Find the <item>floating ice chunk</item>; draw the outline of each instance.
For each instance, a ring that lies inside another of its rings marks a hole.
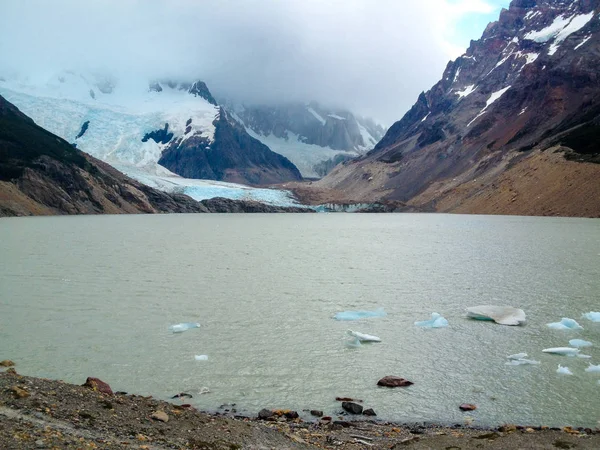
[[[580,348],[587,347],[591,347],[593,344],[591,342],[580,339],[572,339],[569,341],[569,345],[572,345],[570,346]]]
[[[556,348],[551,348],[543,349],[542,352],[547,353],[556,354],[560,355],[573,356],[577,355],[580,351],[580,350],[576,348],[564,347],[558,347]]]
[[[208,360],[208,355],[195,355],[195,357],[194,357],[196,361],[204,361]]]
[[[348,340],[344,340],[344,344],[346,347],[353,348],[357,348],[362,346],[360,339],[357,337],[353,337],[353,339]]]
[[[600,373],[600,364],[596,365],[594,365],[590,363],[588,368],[585,369],[585,372],[596,373]]]
[[[523,358],[521,359],[514,359],[509,361],[504,364],[512,366],[525,365],[536,365],[541,363],[538,361]]]
[[[447,319],[435,312],[431,314],[431,319],[424,321],[418,321],[414,322],[415,326],[426,328],[437,328],[446,327],[449,325]]]
[[[564,367],[559,364],[556,372],[559,374],[569,375],[573,375],[573,374],[569,369],[568,367]]]
[[[357,338],[360,342],[381,342],[380,338],[376,336],[362,333],[353,331],[351,330],[347,330],[347,334],[350,336]]]
[[[477,320],[489,320],[494,321],[499,324],[514,326],[520,325],[526,321],[526,317],[525,312],[521,309],[505,306],[481,305],[467,308],[467,317]]]
[[[582,315],[585,318],[593,322],[600,322],[600,312],[595,312],[591,311],[593,312],[586,313]]]
[[[580,354],[575,355],[579,358],[586,359],[590,359],[591,357],[590,355]]]
[[[351,321],[366,318],[380,317],[384,317],[387,315],[383,309],[384,308],[379,308],[373,311],[345,311],[337,313],[333,316],[335,320],[344,321]]]
[[[525,358],[529,355],[528,354],[523,352],[524,353],[520,353],[509,355],[507,358],[507,359],[512,360],[520,360]]]
[[[573,319],[567,318],[562,318],[560,322],[556,322],[547,324],[548,327],[553,329],[564,330],[576,330],[583,329],[583,327],[577,323],[578,322]]]
[[[174,333],[180,333],[192,328],[199,328],[201,324],[197,323],[178,323],[180,324],[176,324],[169,327],[169,330],[173,332]]]
[[[202,387],[198,393],[200,395],[201,395],[205,394],[210,393],[210,389],[207,387]]]

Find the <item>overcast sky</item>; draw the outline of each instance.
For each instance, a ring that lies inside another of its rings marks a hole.
[[[360,114],[371,116],[389,125],[403,116],[421,91],[428,89],[439,79],[447,62],[463,53],[471,38],[478,39],[488,21],[496,20],[501,7],[508,7],[509,0],[49,0],[0,0],[0,72],[7,68],[34,76],[49,75],[63,69],[88,70],[106,70],[120,77],[134,75],[148,78],[167,77],[204,80],[216,95],[227,95],[244,102],[317,101],[326,104],[345,106]]]

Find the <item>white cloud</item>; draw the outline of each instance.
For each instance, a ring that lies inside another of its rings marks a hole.
[[[440,78],[447,61],[463,52],[468,42],[457,41],[456,25],[471,14],[489,14],[496,8],[483,0],[376,0],[246,0],[242,1],[220,0],[1,0],[0,5],[2,24],[0,31],[0,68],[13,67],[38,76],[65,68],[99,68],[122,75],[136,73],[149,77],[164,76],[204,79],[213,91],[230,94],[246,101],[314,100],[346,106],[389,123],[400,118],[414,102],[419,92],[427,89]]]

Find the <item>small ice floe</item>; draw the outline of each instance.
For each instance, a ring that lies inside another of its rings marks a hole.
[[[596,312],[592,311],[593,312],[586,313],[581,316],[593,322],[600,322],[600,312]]]
[[[560,322],[547,323],[547,327],[552,329],[563,330],[580,330],[584,328],[573,319],[567,318],[562,318]]]
[[[209,388],[207,387],[202,387],[198,393],[200,395],[206,394],[211,392]]]
[[[505,306],[481,305],[467,308],[467,317],[477,320],[490,320],[502,325],[516,326],[525,323],[526,319],[525,312],[521,309]]]
[[[590,355],[580,354],[575,355],[579,358],[586,359],[590,359],[591,357]]]
[[[573,374],[569,369],[568,367],[561,366],[559,363],[557,371],[558,374],[569,375],[573,375]]]
[[[594,345],[590,342],[585,340],[579,339],[573,339],[569,340],[569,345],[579,348],[590,347]]]
[[[346,311],[340,312],[335,314],[333,318],[340,321],[351,321],[366,318],[384,317],[387,316],[383,308],[379,308],[373,311]]]
[[[585,369],[585,372],[596,373],[600,373],[600,364],[596,365],[594,365],[590,363],[588,367],[588,368]]]
[[[415,321],[414,324],[416,326],[426,328],[438,328],[447,327],[449,324],[447,320],[442,316],[438,313],[435,312],[431,314],[431,319],[423,321]]]
[[[381,342],[380,338],[376,336],[358,332],[351,330],[347,330],[347,335],[357,338],[360,342]]]
[[[192,328],[199,328],[201,324],[197,323],[178,323],[180,324],[176,324],[169,327],[169,330],[173,332],[174,333],[180,333]]]
[[[527,359],[527,353],[519,353],[517,354],[509,355],[507,358],[510,360],[504,364],[512,366],[525,365],[536,365],[541,363],[538,361]]]
[[[576,356],[580,351],[580,350],[576,348],[564,347],[558,347],[554,348],[551,348],[543,349],[542,352],[547,353],[556,354],[566,356]]]
[[[204,361],[208,360],[208,355],[195,355],[195,357],[194,357],[196,361]]]
[[[357,348],[362,346],[361,342],[358,337],[354,337],[351,339],[344,340],[344,345],[349,348]]]

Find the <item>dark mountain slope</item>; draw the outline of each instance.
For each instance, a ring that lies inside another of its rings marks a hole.
[[[420,95],[416,103],[402,119],[393,125],[372,152],[359,160],[341,165],[316,186],[344,192],[346,201],[396,200],[435,211],[438,196],[461,185],[483,177],[491,183],[507,169],[507,161],[513,166],[535,155],[535,150],[544,150],[561,144],[567,158],[587,164],[599,161],[600,113],[600,10],[597,1],[529,0],[514,0],[508,10],[503,10],[498,21],[490,24],[479,41],[472,41],[466,53],[448,65],[441,80],[429,91]],[[589,192],[583,188],[570,192],[568,201],[575,203]],[[567,171],[573,178],[568,181],[576,186],[579,182],[576,172]],[[600,181],[600,166],[596,165],[585,172],[597,173]],[[593,211],[581,214],[600,214],[600,199]]]

